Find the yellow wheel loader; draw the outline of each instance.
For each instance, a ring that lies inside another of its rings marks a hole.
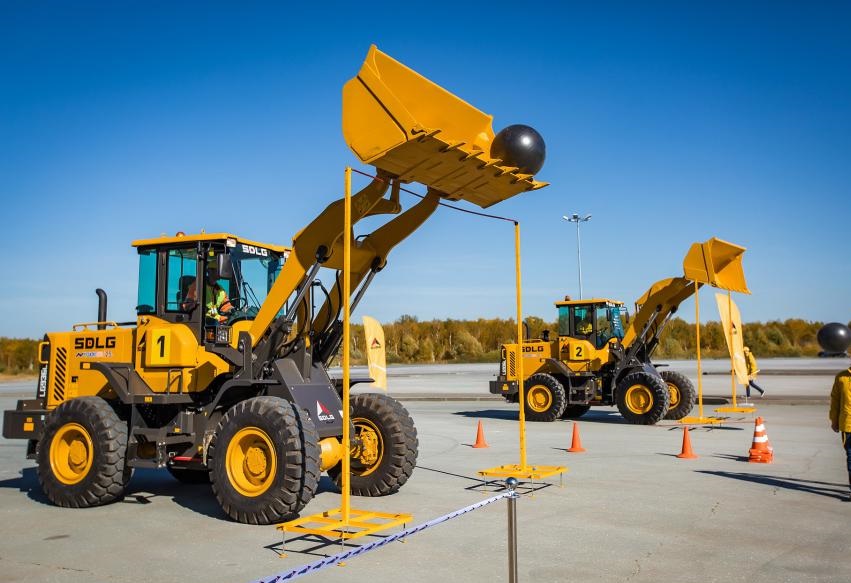
[[[48,499],[63,507],[91,507],[121,498],[134,468],[165,468],[183,482],[209,482],[225,514],[240,523],[265,524],[289,520],[313,498],[322,471],[340,483],[343,456],[350,455],[352,493],[377,497],[395,492],[410,478],[417,460],[418,435],[410,415],[398,402],[381,394],[360,394],[351,399],[351,443],[342,443],[342,380],[331,378],[326,369],[342,343],[342,281],[344,236],[352,237],[351,270],[353,308],[385,265],[390,250],[419,227],[436,209],[441,199],[466,200],[483,207],[546,185],[506,160],[491,156],[492,118],[372,47],[358,75],[343,89],[343,128],[345,140],[361,161],[375,166],[377,177],[351,198],[352,224],[367,216],[396,215],[365,237],[344,233],[344,200],[333,202],[293,238],[291,248],[267,244],[228,233],[165,236],[133,242],[139,257],[138,303],[134,322],[108,321],[106,294],[100,289],[97,322],[74,325],[71,331],[47,333],[39,346],[40,371],[36,395],[4,413],[3,436],[28,440],[27,457],[36,460],[39,481]],[[401,182],[425,183],[428,195],[403,212],[399,200]],[[336,273],[329,291],[318,277],[321,268]]]
[[[560,418],[579,418],[593,406],[616,406],[626,421],[635,424],[654,424],[663,419],[681,419],[689,414],[697,396],[693,384],[685,375],[674,371],[659,372],[651,360],[665,326],[680,304],[704,284],[727,290],[748,293],[742,265],[743,247],[713,238],[705,242],[693,244],[683,262],[684,276],[665,279],[655,283],[636,301],[634,317],[630,320],[622,302],[602,298],[558,301],[558,338],[551,339],[547,330],[541,339],[526,339],[522,344],[526,419],[537,421],[554,421]],[[500,369],[496,380],[490,382],[490,392],[501,395],[510,402],[520,402],[517,372],[517,344],[507,344],[502,347]]]

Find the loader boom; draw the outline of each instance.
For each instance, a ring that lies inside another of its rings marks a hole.
[[[494,138],[492,118],[372,46],[358,75],[345,84],[343,91],[343,132],[348,145],[361,161],[375,166],[378,172],[372,182],[352,197],[352,226],[367,216],[400,214],[399,191],[401,182],[420,182],[428,187],[428,194],[422,201],[365,237],[352,242],[351,275],[353,293],[358,300],[377,272],[384,267],[389,251],[416,230],[435,210],[441,198],[469,201],[484,208],[526,191],[538,189],[548,185],[490,155],[490,145]],[[306,295],[321,266],[341,271],[343,240],[343,199],[333,203],[294,237],[290,256],[249,329],[252,347],[256,348],[266,336],[282,308],[295,293],[295,299],[284,319],[284,324],[311,319]],[[301,327],[301,334],[312,334],[326,356],[333,351],[333,325],[343,303],[339,278],[310,325]],[[393,184],[388,198],[383,197]]]
[[[747,287],[742,266],[742,255],[746,249],[739,246],[716,238],[712,238],[702,243],[693,243],[683,262],[684,277],[667,278],[656,282],[636,301],[635,315],[626,329],[622,344],[629,351],[637,341],[642,341],[648,358],[655,348],[664,326],[682,302],[690,297],[698,287],[708,284],[721,289],[745,293],[750,293]]]

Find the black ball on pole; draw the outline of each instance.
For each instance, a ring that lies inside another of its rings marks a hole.
[[[847,326],[843,324],[834,322],[825,325],[817,332],[817,340],[819,344],[826,353],[844,353],[851,345],[851,329]]]
[[[490,158],[500,158],[506,166],[518,167],[521,173],[536,174],[543,166],[546,154],[546,148],[542,136],[535,130],[528,125],[517,124],[506,127],[497,133],[491,145]]]

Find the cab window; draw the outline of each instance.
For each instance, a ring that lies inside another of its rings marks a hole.
[[[188,301],[197,299],[197,292],[196,283],[198,260],[196,248],[190,249],[172,249],[168,251],[166,267],[166,311],[173,312],[184,312],[190,307]]]
[[[558,332],[559,336],[570,336],[570,312],[568,306],[558,306]]]
[[[573,336],[580,337],[589,337],[593,332],[593,306],[584,305],[582,306],[573,306],[572,309],[573,315],[572,319],[573,329]]]
[[[613,337],[613,319],[614,315],[610,308],[598,310],[597,325],[597,334],[595,347],[599,349],[603,347],[609,339]]]
[[[156,302],[156,290],[157,250],[140,250],[137,305],[136,309],[138,314],[147,314],[154,313]]]

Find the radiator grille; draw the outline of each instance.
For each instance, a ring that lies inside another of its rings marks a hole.
[[[65,397],[66,377],[67,355],[67,349],[59,347],[56,352],[56,364],[54,376],[54,399],[58,402],[63,402]]]
[[[517,374],[516,367],[516,351],[508,351],[507,357],[508,367],[508,378],[516,378]]]

